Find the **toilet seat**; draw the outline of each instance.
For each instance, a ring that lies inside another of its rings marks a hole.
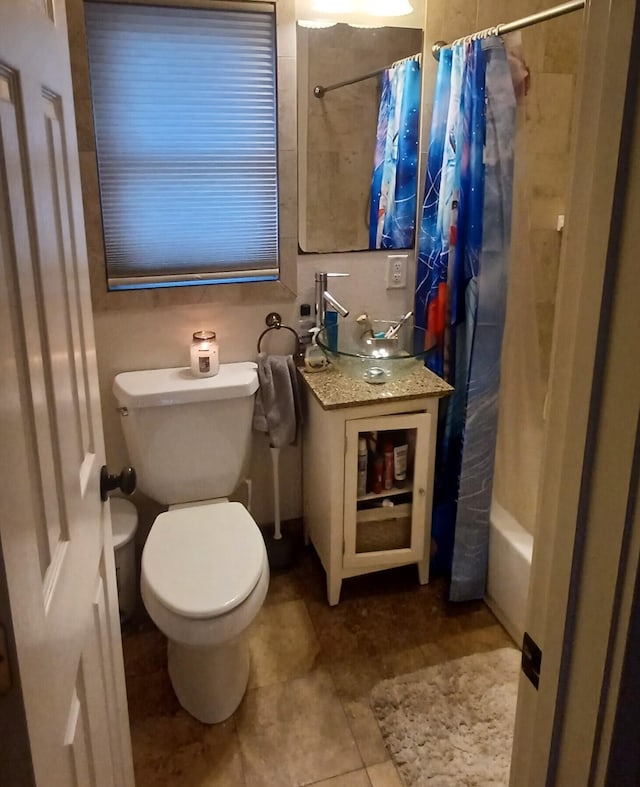
[[[248,511],[239,503],[215,503],[167,511],[157,517],[147,539],[142,556],[142,571],[146,585],[164,607],[179,616],[194,619],[212,618],[228,613],[244,602],[256,587],[263,573],[265,548],[261,533]]]

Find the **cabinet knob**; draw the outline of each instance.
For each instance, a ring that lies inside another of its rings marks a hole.
[[[419,488],[418,491],[421,496],[424,496],[426,494],[426,490],[423,488]]]

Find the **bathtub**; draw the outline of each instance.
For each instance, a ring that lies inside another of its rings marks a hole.
[[[533,536],[519,524],[511,514],[494,501],[491,508],[488,574],[485,601],[519,647],[522,643],[531,566],[533,543]]]

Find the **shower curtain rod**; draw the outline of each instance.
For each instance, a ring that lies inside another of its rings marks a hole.
[[[500,24],[490,28],[476,32],[462,38],[476,39],[491,35],[501,35],[549,20],[584,8],[585,4],[585,0],[572,0],[571,2],[567,2],[540,12],[535,13],[512,22]],[[435,59],[439,60],[440,50],[451,46],[446,42],[442,41],[438,41],[433,44],[431,51]]]
[[[421,60],[421,53],[416,54],[396,61],[390,65],[372,71],[352,79],[339,82],[328,86],[316,85],[313,90],[313,95],[320,100],[327,92],[362,81],[372,78],[381,74],[387,69],[400,63],[410,60]]]

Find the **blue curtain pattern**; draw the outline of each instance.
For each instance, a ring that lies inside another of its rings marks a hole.
[[[453,51],[448,48],[441,51],[436,80],[429,145],[427,155],[427,170],[419,241],[416,292],[416,302],[415,321],[416,331],[415,335],[416,351],[428,350],[427,365],[435,372],[444,375],[444,358],[443,343],[445,298],[439,295],[440,290],[446,291],[447,277],[447,262],[445,248],[449,241],[440,223],[439,207],[451,82]]]
[[[417,199],[418,151],[420,108],[421,73],[419,60],[406,60],[384,71],[381,78],[381,96],[378,119],[370,202],[369,249],[402,249],[411,247],[414,242]]]
[[[437,547],[433,570],[451,575],[450,599],[463,600],[483,597],[486,578],[489,518],[495,451],[501,344],[504,322],[511,215],[515,97],[502,39],[493,37],[453,47],[449,54],[443,50],[438,71],[419,245],[416,297],[416,346],[427,350],[426,365],[449,381],[456,389],[440,410],[432,532]]]
[[[453,558],[450,598],[455,601],[483,597],[485,588],[488,556],[489,524],[497,432],[501,350],[506,309],[508,256],[510,242],[516,100],[510,71],[503,43],[498,37],[482,41],[482,53],[485,71],[484,194],[482,243],[479,265],[473,276],[475,297],[472,314],[475,326],[468,376],[466,415]]]

